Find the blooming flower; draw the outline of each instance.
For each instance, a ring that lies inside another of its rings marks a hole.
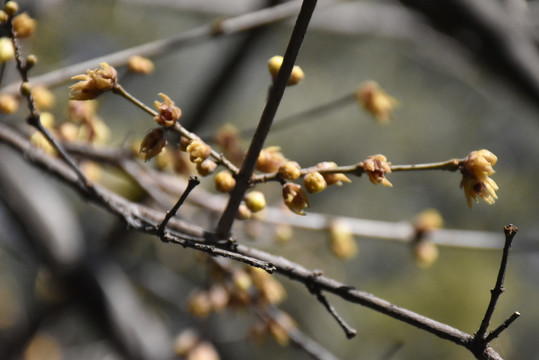
[[[153,118],[158,124],[163,126],[170,127],[174,125],[178,121],[182,114],[181,108],[176,107],[174,103],[168,96],[163,93],[158,94],[163,100],[164,102],[154,101],[154,106],[158,109],[158,114]]]
[[[195,139],[190,141],[189,145],[186,147],[186,151],[190,154],[190,161],[194,163],[201,163],[210,156],[211,152],[211,147],[201,140]]]
[[[377,83],[373,81],[367,81],[359,86],[356,92],[356,100],[362,105],[364,109],[370,113],[380,122],[388,122],[391,113],[398,104],[397,100],[393,98],[383,91]]]
[[[80,80],[79,82],[71,86],[70,87],[70,100],[90,100],[95,98],[104,92],[112,89],[116,85],[117,77],[117,73],[115,68],[104,62],[100,64],[101,69],[95,69],[87,70],[86,74],[77,75],[71,78],[74,80]]]
[[[299,215],[306,215],[303,209],[309,207],[309,203],[307,195],[300,185],[293,183],[286,183],[282,188],[282,193],[285,205],[293,212]]]
[[[463,177],[461,182],[461,186],[464,190],[467,201],[471,209],[472,205],[472,199],[478,202],[480,197],[489,204],[493,204],[497,198],[496,192],[499,188],[495,182],[488,176],[495,173],[493,166],[497,163],[497,158],[494,154],[484,148],[483,150],[474,151],[470,153],[464,162],[461,170]]]
[[[383,155],[379,154],[377,155],[369,156],[364,162],[360,163],[360,165],[369,177],[370,181],[374,184],[380,183],[385,186],[391,187],[393,186],[385,176],[385,173],[391,173],[391,163],[387,162],[387,158]]]

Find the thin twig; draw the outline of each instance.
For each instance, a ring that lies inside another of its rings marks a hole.
[[[246,191],[250,184],[250,179],[253,173],[257,159],[269,132],[274,118],[281,101],[308,26],[312,15],[316,6],[317,0],[305,0],[300,11],[287,48],[282,65],[274,83],[271,87],[267,102],[241,168],[236,178],[236,186],[232,191],[228,204],[219,221],[216,228],[216,232],[219,237],[224,238],[228,237],[238,209]]]
[[[160,237],[162,237],[165,231],[166,226],[169,221],[177,212],[181,206],[187,198],[193,189],[200,184],[200,180],[195,176],[190,176],[187,187],[178,200],[174,206],[169,211],[168,210],[164,219],[158,227],[157,230]]]
[[[496,329],[489,333],[489,335],[485,338],[485,342],[489,343],[496,338],[506,329],[520,316],[520,312],[514,312],[512,315],[499,326]]]
[[[357,331],[346,323],[344,319],[338,314],[335,308],[331,305],[327,299],[322,293],[320,289],[315,286],[310,282],[307,286],[310,292],[314,294],[318,300],[334,318],[344,331],[348,339],[351,339],[355,337],[357,333]]]
[[[475,338],[481,340],[481,341],[485,339],[485,335],[489,325],[498,300],[500,296],[504,291],[504,280],[509,253],[511,247],[512,241],[518,230],[516,226],[510,224],[504,227],[505,239],[505,244],[499,271],[495,287],[491,291],[491,298],[484,317],[482,321],[479,329],[476,333]]]

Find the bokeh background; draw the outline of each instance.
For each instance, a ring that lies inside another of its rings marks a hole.
[[[506,278],[506,286],[493,319],[494,327],[517,310],[523,315],[491,345],[506,359],[539,359],[537,338],[539,318],[539,249],[537,237],[539,149],[539,100],[534,100],[498,69],[488,68],[476,53],[432,28],[425,17],[395,1],[344,1],[317,9],[297,62],[307,74],[301,84],[287,89],[277,119],[318,106],[354,91],[361,82],[373,79],[400,102],[389,124],[381,126],[355,102],[272,132],[266,144],[280,146],[286,156],[306,166],[325,160],[349,165],[381,152],[394,164],[426,163],[465,157],[470,151],[487,148],[499,157],[494,178],[500,187],[498,200],[492,207],[482,202],[469,210],[456,173],[438,172],[391,173],[393,188],[371,185],[366,178],[354,178],[352,183],[311,196],[311,212],[394,222],[409,221],[421,210],[435,207],[444,218],[446,228],[492,232],[493,241],[503,239],[503,226],[511,222],[519,227]],[[222,359],[310,358],[300,350],[281,346],[269,337],[261,346],[248,339],[256,315],[248,311],[232,310],[200,320],[187,312],[188,293],[207,282],[209,269],[195,252],[160,242],[155,238],[129,231],[112,215],[92,205],[46,175],[27,166],[22,155],[0,147],[3,177],[15,179],[23,193],[28,219],[13,213],[14,191],[0,188],[0,346],[13,347],[15,333],[29,334],[19,348],[37,338],[42,340],[40,351],[23,353],[29,359],[122,359],[122,354],[92,317],[92,311],[76,302],[54,307],[39,289],[48,273],[40,249],[29,245],[36,223],[46,222],[50,237],[66,237],[81,245],[111,283],[103,290],[114,292],[123,280],[160,326],[140,328],[138,335],[163,348],[162,358],[173,358],[169,348],[175,336],[190,327],[214,344]],[[254,229],[237,228],[238,240],[289,258],[309,268],[320,268],[329,276],[402,306],[472,334],[478,327],[489,300],[499,266],[502,250],[441,247],[438,261],[426,270],[418,267],[407,244],[357,237],[360,252],[353,260],[341,261],[330,252],[326,233],[295,229],[293,239],[284,245],[272,242],[272,229],[253,225]],[[270,80],[265,63],[272,55],[284,53],[294,23],[290,19],[249,32],[189,43],[154,59],[156,70],[149,76],[127,75],[120,66],[120,82],[135,96],[150,105],[160,91],[170,95],[182,109],[185,127],[207,137],[227,122],[241,129],[254,127],[263,109]],[[38,21],[37,33],[23,42],[24,52],[37,54],[39,62],[32,74],[39,74],[140,44],[171,36],[219,19],[263,7],[264,1],[163,1],[29,0],[20,2]],[[342,359],[382,359],[398,346],[391,359],[472,359],[468,352],[451,343],[370,310],[328,296],[343,318],[359,332],[356,338],[348,341],[336,323],[304,287],[277,275],[289,294],[281,307],[295,319],[303,331]],[[121,146],[153,126],[151,118],[120,98],[110,95],[99,97],[99,114],[111,129],[111,145]],[[536,37],[533,15],[537,2],[500,1],[498,5],[507,11],[508,22],[516,15]],[[69,82],[53,88],[58,103],[53,112],[58,121],[65,119]],[[275,183],[261,186],[271,204],[280,205],[280,189]],[[131,186],[112,174],[108,184],[119,189]],[[199,224],[215,224],[215,218],[196,213]],[[7,68],[3,85],[16,80],[13,69]],[[24,109],[2,122],[23,121]],[[212,179],[204,179],[202,186],[212,192]],[[56,290],[48,286],[46,295],[54,299]],[[226,65],[233,55],[235,66]]]

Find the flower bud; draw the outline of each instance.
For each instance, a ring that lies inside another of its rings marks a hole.
[[[32,87],[30,83],[27,81],[26,81],[22,83],[20,87],[20,93],[24,96],[28,96],[30,95],[32,91]]]
[[[301,175],[301,168],[299,164],[297,162],[293,161],[287,161],[287,162],[280,166],[278,170],[279,173],[282,178],[286,180],[294,180],[298,179]]]
[[[152,72],[153,72],[155,67],[153,63],[150,59],[137,55],[131,57],[128,61],[128,67],[130,71],[137,73],[144,74],[148,74]]]
[[[321,173],[324,178],[328,186],[333,185],[341,186],[343,182],[350,183],[351,181],[347,176],[342,173]],[[338,167],[336,163],[332,162],[322,162],[317,165],[317,168],[322,170],[336,168]]]
[[[0,113],[7,114],[11,114],[15,113],[18,109],[19,104],[18,100],[15,96],[7,94],[0,94]]]
[[[200,163],[210,156],[211,152],[211,147],[205,143],[201,140],[196,139],[191,141],[187,147],[186,146],[186,150],[190,156],[190,161],[194,163]]]
[[[239,207],[236,215],[236,219],[241,220],[246,220],[251,218],[252,216],[252,212],[248,209],[246,205],[242,203]]]
[[[204,176],[206,176],[214,172],[217,167],[217,163],[215,161],[208,159],[207,159],[202,162],[196,164],[196,169],[199,175]]]
[[[37,64],[38,60],[37,56],[33,54],[31,54],[27,56],[26,61],[26,69],[28,70],[35,66]]]
[[[167,142],[165,135],[164,130],[160,128],[154,128],[148,132],[142,141],[139,152],[144,155],[144,162],[157,155],[158,155],[165,146]]]
[[[330,247],[333,253],[339,258],[345,260],[351,259],[357,254],[358,250],[357,244],[353,236],[350,226],[347,222],[338,220],[331,223],[330,228]]]
[[[266,173],[270,173],[278,171],[280,166],[284,164],[286,160],[282,153],[280,151],[280,147],[276,146],[271,146],[262,150],[259,155],[256,165],[256,169],[262,172]]]
[[[49,112],[44,112],[40,113],[40,121],[43,126],[49,130],[53,128],[55,123],[55,119],[53,114]]]
[[[24,12],[14,17],[12,21],[13,29],[17,38],[26,38],[30,36],[34,32],[36,25],[36,21],[29,16],[26,12]]]
[[[164,102],[154,101],[154,106],[158,109],[158,114],[153,119],[160,125],[168,127],[174,126],[181,116],[182,112],[167,95],[163,93],[158,94],[163,100]]]
[[[32,93],[35,105],[37,109],[41,111],[51,109],[54,105],[55,101],[55,97],[50,90],[43,86],[37,86],[33,88]]]
[[[190,313],[199,318],[205,318],[211,313],[212,309],[212,305],[211,300],[207,292],[204,291],[197,290],[189,296],[188,307]]]
[[[363,107],[367,111],[372,115],[380,122],[386,122],[389,120],[391,113],[398,104],[397,100],[393,98],[383,91],[377,83],[373,81],[367,81],[359,86],[356,92],[356,99]]]
[[[418,233],[423,233],[439,229],[443,227],[444,221],[440,213],[435,209],[427,209],[420,212],[416,217],[414,221],[414,227]]]
[[[255,190],[248,193],[246,195],[244,199],[247,208],[253,212],[258,212],[265,208],[266,206],[266,201],[265,197],[263,193]]]
[[[0,38],[0,62],[5,62],[10,60],[14,58],[15,56],[15,50],[11,39],[7,37],[4,37]]]
[[[305,175],[303,181],[304,179],[304,185],[307,192],[311,193],[315,193],[320,192],[326,189],[327,185],[327,184],[323,176],[317,171],[312,171]]]
[[[422,240],[414,245],[413,250],[413,254],[417,264],[419,267],[424,268],[430,267],[431,265],[435,263],[439,255],[438,247],[432,241]]]
[[[230,192],[235,187],[236,183],[236,181],[230,172],[226,170],[223,170],[216,174],[214,178],[216,189],[221,192],[226,193]]]
[[[300,185],[293,183],[288,182],[282,186],[282,194],[285,205],[293,212],[299,215],[305,215],[304,209],[309,207],[309,203],[307,195]]]
[[[10,16],[13,16],[18,12],[19,8],[17,2],[13,1],[8,1],[5,5],[3,10]]]
[[[283,62],[284,58],[281,56],[274,56],[268,60],[268,69],[274,81],[275,81],[276,77],[279,72]],[[296,84],[300,82],[304,77],[304,72],[299,66],[295,65],[292,70],[290,77],[288,81],[287,86],[291,86]]]
[[[8,20],[9,16],[8,15],[4,10],[0,10],[0,23],[4,23]]]
[[[57,150],[54,147],[45,136],[41,132],[37,131],[35,131],[32,135],[30,139],[30,142],[37,147],[41,149],[46,153],[54,156],[57,154]]]

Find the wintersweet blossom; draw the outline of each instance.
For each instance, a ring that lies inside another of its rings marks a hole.
[[[498,198],[495,192],[500,189],[498,186],[489,176],[495,173],[493,167],[497,161],[497,157],[492,153],[485,149],[471,152],[465,160],[461,170],[463,177],[461,184],[462,189],[463,187],[468,204],[471,208],[473,203],[472,200],[479,201],[479,198],[481,198],[490,205],[494,203]]]
[[[104,92],[112,89],[116,85],[117,77],[117,72],[115,68],[104,62],[100,64],[101,69],[93,69],[87,70],[86,74],[77,75],[71,78],[73,80],[80,80],[79,82],[71,86],[70,87],[70,100],[90,100],[95,98]]]
[[[362,105],[364,109],[370,113],[380,122],[387,122],[398,103],[396,99],[390,96],[384,91],[380,87],[375,81],[367,81],[359,86],[356,92],[356,100]]]
[[[386,173],[391,173],[391,163],[386,161],[388,160],[384,155],[379,154],[370,156],[364,161],[360,164],[369,177],[370,181],[374,184],[380,183],[385,186],[391,187],[393,186],[389,180],[385,176]]]
[[[158,111],[158,115],[154,116],[154,120],[160,125],[170,127],[174,125],[178,121],[182,114],[181,109],[177,107],[173,101],[164,93],[157,94],[163,99],[164,102],[154,101],[154,105]]]

